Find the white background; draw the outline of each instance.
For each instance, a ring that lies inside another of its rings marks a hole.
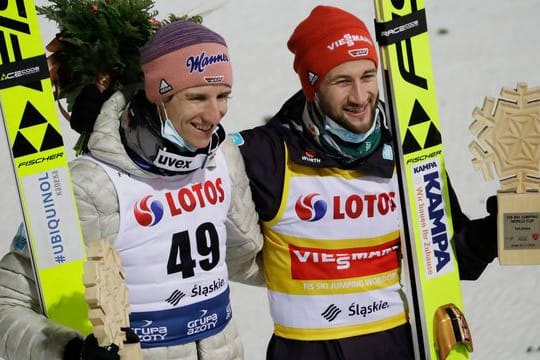
[[[464,211],[472,217],[485,216],[484,200],[496,191],[498,183],[485,181],[480,173],[473,169],[468,146],[473,137],[468,130],[474,108],[482,105],[485,96],[498,97],[501,87],[515,87],[518,82],[527,82],[530,88],[540,86],[540,42],[538,38],[538,22],[540,18],[540,0],[426,0],[428,27],[447,167]],[[275,113],[283,101],[299,88],[299,81],[292,69],[292,57],[285,44],[293,29],[318,2],[305,0],[279,1],[230,0],[226,1],[173,1],[157,0],[156,5],[162,19],[171,12],[180,15],[187,13],[194,14],[214,10],[205,15],[204,24],[222,34],[228,43],[234,70],[235,82],[229,112],[223,122],[229,132],[261,124],[264,118]],[[540,359],[540,266],[502,267],[493,262],[478,281],[463,283],[465,310],[472,329],[475,349],[473,359],[507,360]],[[247,360],[264,359],[266,344],[272,331],[264,289],[234,284],[232,290],[234,314],[244,341]],[[3,186],[0,228],[0,255],[5,253],[18,224],[22,220],[5,138],[0,135],[0,182]],[[372,1],[360,0],[330,2],[362,17],[372,30],[374,14]],[[44,41],[48,42],[56,33],[55,24],[42,19]],[[77,137],[63,120],[66,143],[70,148]],[[46,1],[35,1],[40,6]]]

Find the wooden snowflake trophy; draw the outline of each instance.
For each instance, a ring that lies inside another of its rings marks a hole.
[[[486,97],[481,109],[475,108],[473,112],[474,119],[469,128],[471,132],[477,138],[468,146],[473,156],[472,164],[475,168],[481,169],[486,180],[493,180],[492,169],[494,168],[499,178],[500,188],[497,193],[498,207],[498,257],[501,265],[515,265],[540,264],[540,88],[528,88],[526,83],[518,83],[517,89],[503,88],[498,99]]]
[[[100,346],[105,347],[114,343],[119,347],[119,354],[122,360],[138,360],[143,358],[139,343],[125,343],[126,333],[121,329],[129,327],[129,315],[130,311],[128,299],[128,291],[124,281],[124,273],[118,253],[108,242],[102,240],[91,242],[87,250],[87,261],[85,265],[83,281],[85,285],[85,295],[89,308],[89,319],[93,326],[93,332]]]

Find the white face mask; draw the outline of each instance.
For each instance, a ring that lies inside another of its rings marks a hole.
[[[371,135],[374,131],[378,121],[374,121],[371,128],[365,133],[354,133],[343,127],[331,119],[327,116],[325,116],[324,123],[325,130],[335,135],[344,141],[351,143],[361,143]]]
[[[379,122],[374,121],[370,129],[365,133],[355,133],[345,128],[336,122],[326,115],[323,114],[323,122],[324,130],[338,137],[345,142],[354,143],[358,144],[363,142],[373,133],[377,126]],[[315,104],[317,104],[318,112],[322,114],[322,111],[320,111],[320,101],[316,92],[315,97]],[[375,111],[374,119],[377,119],[379,110],[377,107]]]
[[[161,124],[161,136],[174,144],[183,150],[187,150],[192,152],[196,152],[197,148],[191,145],[184,140],[178,133],[173,124],[169,118],[166,112],[164,104],[158,104],[158,112],[160,116]]]
[[[162,124],[161,129],[161,136],[166,139],[173,143],[181,149],[190,151],[194,152],[198,149],[191,145],[184,140],[178,133],[175,128],[170,119],[166,119]]]

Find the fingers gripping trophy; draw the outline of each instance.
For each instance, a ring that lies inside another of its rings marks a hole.
[[[494,178],[493,169],[501,186],[497,192],[498,214],[498,257],[501,265],[513,265],[540,264],[540,88],[530,88],[524,83],[518,83],[516,89],[502,88],[498,100],[486,96],[482,108],[475,108],[473,112],[473,120],[469,128],[475,138],[469,147],[473,157],[472,163],[475,168],[482,170],[485,179],[490,182]]]

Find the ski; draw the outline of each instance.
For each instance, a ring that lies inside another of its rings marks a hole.
[[[469,359],[472,343],[471,336],[462,312],[463,307],[460,282],[454,247],[452,243],[453,233],[440,127],[432,68],[424,4],[424,0],[374,0],[376,13],[375,27],[377,40],[379,44],[386,104],[392,129],[395,135],[394,144],[398,158],[396,162],[403,216],[402,229],[403,279],[408,298],[409,317],[413,332],[415,359]]]
[[[80,226],[69,170],[66,149],[64,145],[44,48],[35,7],[34,0],[7,0],[0,3],[0,104],[22,210],[42,311],[49,319],[66,325],[86,335],[93,330],[88,319],[88,308],[85,298],[85,288],[82,281],[85,261],[85,247]]]

